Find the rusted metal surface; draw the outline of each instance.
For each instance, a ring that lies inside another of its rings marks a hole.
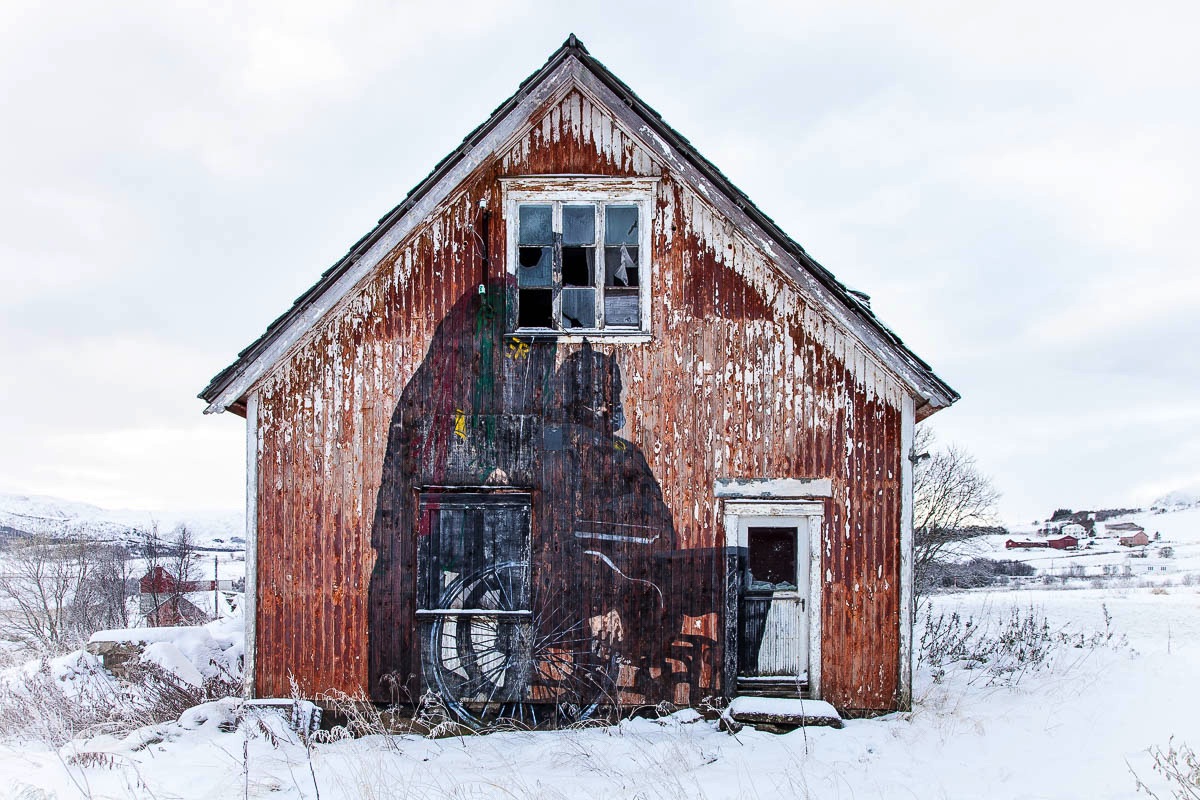
[[[716,481],[731,478],[830,478],[822,556],[822,697],[842,708],[887,709],[897,705],[900,584],[901,385],[854,336],[775,267],[763,246],[742,234],[601,108],[576,91],[548,107],[503,155],[484,164],[256,385],[259,393],[257,692],[267,695],[287,694],[290,672],[306,692],[365,690],[383,699],[385,674],[400,692],[418,692],[422,670],[416,621],[417,508],[421,486],[505,485],[532,492],[532,582],[557,593],[590,581],[578,548],[562,545],[573,532],[553,528],[562,497],[580,499],[571,480],[611,482],[628,467],[608,466],[580,477],[555,459],[556,436],[626,448],[646,466],[639,513],[662,502],[673,541],[661,541],[649,562],[621,552],[608,556],[654,584],[665,600],[622,609],[622,649],[643,655],[621,667],[616,688],[627,702],[686,701],[733,690],[720,685],[726,570]],[[619,375],[626,422],[620,430],[602,432],[557,417],[564,404],[547,402],[547,388],[555,379],[585,390],[597,380],[572,373],[584,345],[512,341],[484,305],[504,299],[506,221],[496,212],[481,242],[485,209],[499,211],[501,177],[561,173],[660,177],[655,196],[649,342],[630,344],[592,340],[588,358]],[[615,637],[599,599],[576,613],[598,637]],[[495,438],[463,450],[459,443],[490,430]],[[612,510],[594,509],[576,516],[612,520]],[[610,487],[594,496],[622,496]]]

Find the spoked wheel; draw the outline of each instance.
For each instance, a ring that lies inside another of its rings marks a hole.
[[[550,723],[569,724],[590,718],[600,706],[611,702],[619,664],[616,653],[592,635],[589,624],[570,612],[565,604],[543,605],[534,599],[532,611],[524,607],[514,588],[523,585],[526,565],[510,561],[471,576],[460,577],[447,586],[440,603],[445,612],[433,620],[425,640],[428,649],[424,660],[427,684],[438,693],[451,711],[464,722],[475,727],[488,719],[509,718],[530,725]]]

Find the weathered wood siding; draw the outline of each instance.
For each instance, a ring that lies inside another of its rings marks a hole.
[[[371,539],[394,411],[430,350],[439,326],[479,284],[503,285],[505,231],[500,212],[500,177],[539,174],[586,174],[660,177],[653,228],[651,341],[639,344],[592,344],[620,368],[627,421],[620,433],[642,453],[673,519],[677,550],[715,551],[724,545],[721,510],[712,490],[718,478],[832,478],[833,494],[826,510],[822,597],[823,696],[840,707],[886,709],[898,704],[900,571],[901,385],[855,339],[775,268],[764,246],[747,239],[601,107],[576,90],[548,105],[507,151],[484,165],[254,388],[259,394],[257,692],[285,695],[291,672],[305,691],[378,689],[370,684],[369,594],[377,553]],[[646,700],[687,700],[722,691],[719,643],[711,667],[689,677],[692,684]],[[711,575],[679,576],[670,592],[718,591],[723,584],[723,560],[697,561]],[[676,620],[692,635],[720,643],[723,622],[716,610]],[[466,397],[436,397],[432,425],[453,426]],[[396,635],[410,648],[411,597],[397,597]],[[622,688],[632,696],[669,688],[622,675]],[[491,213],[486,271],[481,244],[481,199]],[[579,347],[560,344],[553,358],[558,365]],[[625,623],[652,629],[663,621],[653,618]],[[504,358],[503,340],[487,358]],[[719,609],[724,598],[713,597],[708,608]]]

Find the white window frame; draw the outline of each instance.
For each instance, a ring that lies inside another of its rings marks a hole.
[[[554,230],[561,231],[561,205],[575,203],[636,205],[639,210],[638,274],[639,284],[639,327],[603,328],[520,328],[513,322],[510,331],[513,335],[552,336],[562,342],[579,342],[586,338],[617,342],[645,342],[651,338],[651,302],[654,264],[651,251],[654,199],[658,178],[602,178],[590,176],[539,176],[501,179],[506,227],[506,268],[515,286],[518,264],[518,206],[522,204],[554,204]],[[598,305],[603,306],[603,250],[596,266],[597,275]],[[560,319],[560,285],[555,293],[554,320]],[[597,237],[602,249],[604,232],[598,225]]]

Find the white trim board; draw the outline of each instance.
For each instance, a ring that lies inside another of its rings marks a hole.
[[[246,572],[244,592],[244,636],[243,691],[246,698],[253,698],[255,694],[257,627],[257,571],[258,553],[257,530],[258,494],[258,464],[259,442],[258,415],[259,395],[254,391],[246,400],[246,453],[246,497],[245,526]]]
[[[748,479],[728,478],[715,481],[715,496],[719,498],[801,499],[806,498],[826,498],[832,496],[832,482],[829,478],[813,479]]]
[[[913,454],[915,419],[915,404],[912,397],[904,394],[901,417],[901,505],[899,555],[900,572],[899,645],[898,706],[904,710],[910,709],[912,704],[913,656],[913,620],[915,615],[913,550],[914,546],[913,513]]]

